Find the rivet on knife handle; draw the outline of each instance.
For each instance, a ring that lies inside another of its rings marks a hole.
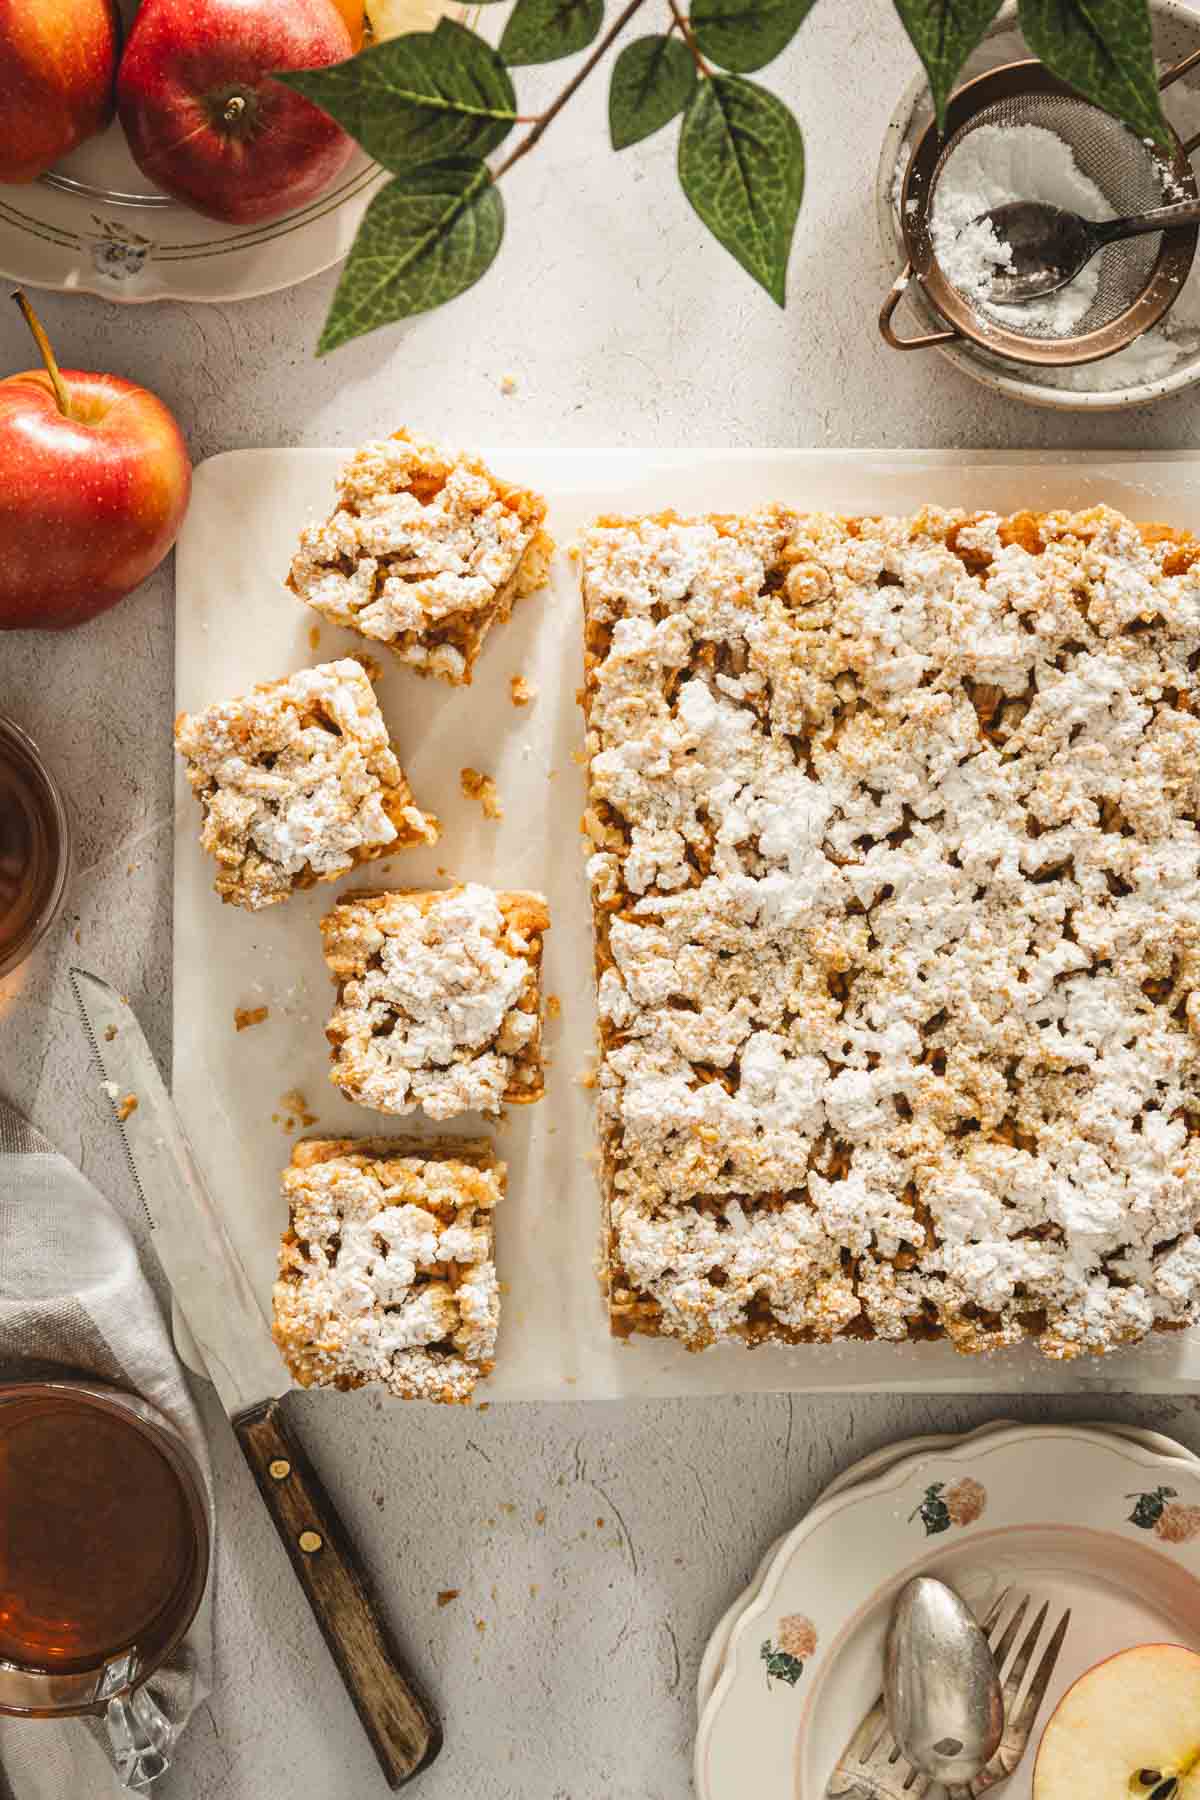
[[[278,1532],[390,1785],[396,1789],[434,1759],[442,1744],[440,1727],[400,1666],[398,1654],[379,1613],[365,1575],[330,1499],[301,1447],[288,1431],[279,1402],[272,1399],[237,1416],[233,1426]]]

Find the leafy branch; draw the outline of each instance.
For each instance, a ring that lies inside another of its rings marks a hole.
[[[366,209],[318,344],[320,355],[382,325],[437,307],[474,285],[490,267],[502,243],[505,213],[497,184],[538,142],[648,0],[627,0],[604,30],[605,0],[514,0],[496,48],[461,24],[443,18],[434,31],[410,33],[366,48],[342,64],[278,76],[327,112],[392,176]],[[680,118],[676,169],[684,194],[703,224],[780,306],[785,304],[787,265],[804,187],[804,146],[799,126],[785,102],[748,77],[776,58],[794,38],[816,0],[689,0],[666,0],[665,30],[626,43],[612,63],[608,112],[612,148],[623,151]],[[1061,79],[1145,138],[1168,141],[1157,84],[1147,0],[1018,0],[1019,22],[1030,49]],[[1002,0],[893,0],[927,75],[939,126],[960,73],[998,14]],[[509,70],[586,53],[575,73],[543,113],[530,116],[521,112]],[[530,128],[493,166],[487,162],[519,124]]]

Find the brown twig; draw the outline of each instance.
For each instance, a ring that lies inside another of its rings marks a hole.
[[[674,26],[678,27],[685,43],[691,54],[699,74],[703,77],[710,76],[712,71],[699,50],[692,32],[689,20],[684,16],[675,0],[668,0]]]
[[[622,10],[575,75],[544,113],[540,115],[530,131],[500,165],[492,171],[492,181],[497,181],[523,156],[534,147],[554,119],[586,79],[628,22],[644,4],[646,0],[628,0],[628,4]]]

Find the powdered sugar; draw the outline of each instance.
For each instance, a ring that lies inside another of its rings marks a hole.
[[[1113,210],[1100,189],[1081,172],[1069,147],[1053,130],[1029,124],[1016,126],[982,125],[967,133],[948,158],[936,181],[929,229],[938,261],[945,275],[986,317],[1038,336],[1066,336],[1076,331],[1095,301],[1100,275],[1098,259],[1093,259],[1069,285],[1039,299],[1016,306],[999,306],[985,300],[995,271],[1012,265],[1012,251],[979,216],[1012,201],[1025,200],[1051,204],[1093,220],[1111,217]]]

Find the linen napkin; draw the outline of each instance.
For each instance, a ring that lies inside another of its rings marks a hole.
[[[0,1098],[0,1382],[59,1375],[93,1376],[139,1395],[177,1427],[205,1476],[212,1525],[211,1476],[204,1437],[165,1323],[139,1264],[132,1236],[107,1199],[11,1106]],[[102,1721],[83,1717],[58,1720],[0,1718],[0,1794],[15,1800],[106,1800],[123,1792]],[[211,1565],[208,1589],[191,1630],[172,1658],[144,1685],[177,1734],[211,1688]]]

